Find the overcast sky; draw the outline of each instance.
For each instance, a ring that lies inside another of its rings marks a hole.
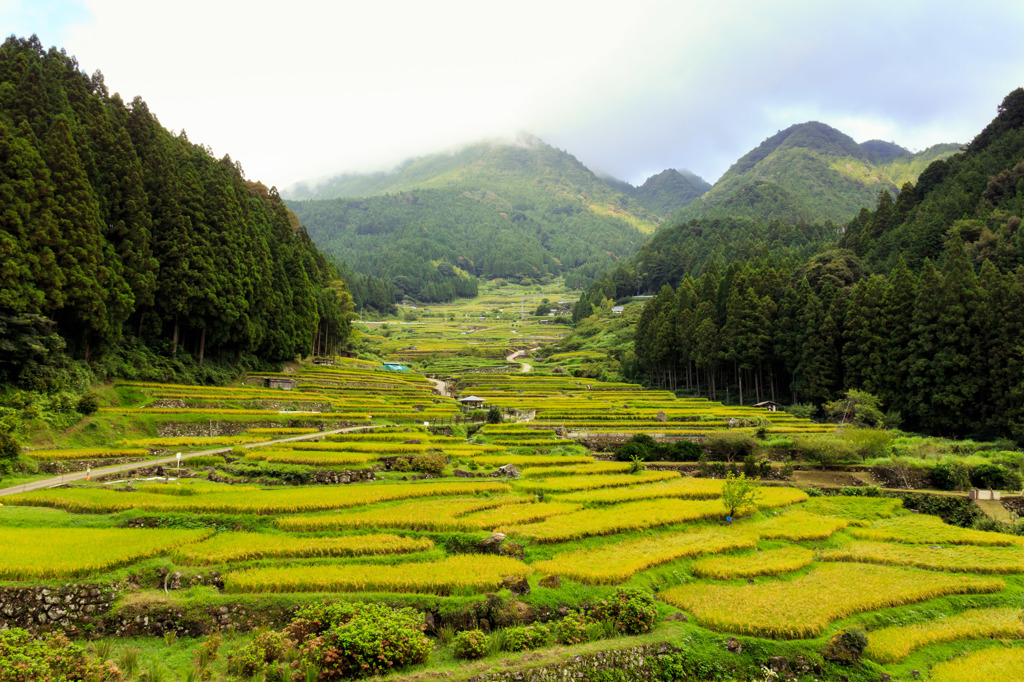
[[[878,137],[917,150],[939,142],[967,142],[993,118],[1004,95],[1024,84],[1024,3],[1019,0],[753,0],[497,1],[481,0],[200,0],[0,0],[0,26],[5,34],[32,35],[77,57],[83,72],[103,71],[108,88],[128,101],[139,94],[164,126],[241,163],[248,177],[283,188],[297,181],[345,171],[386,169],[411,156],[438,151],[465,142],[528,131],[569,152],[591,168],[637,184],[665,168],[686,168],[714,182],[737,158],[780,129],[809,120],[823,121],[862,141]]]

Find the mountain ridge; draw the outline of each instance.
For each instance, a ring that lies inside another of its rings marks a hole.
[[[873,205],[880,191],[885,190],[895,193],[902,184],[914,181],[930,162],[953,154],[961,145],[944,143],[932,146],[921,152],[914,153],[894,143],[875,140],[858,143],[844,133],[821,122],[812,121],[788,127],[769,137],[735,162],[708,192],[676,213],[673,222],[705,217],[745,217],[760,220],[780,220],[790,223],[831,221],[838,224],[846,222],[856,216],[861,207]]]
[[[688,189],[682,199],[672,197],[677,188],[688,188],[695,181],[676,171],[668,175],[677,182],[639,189],[601,178],[568,152],[554,148],[533,135],[521,134],[514,143],[494,139],[407,161],[390,173],[338,175],[316,187],[305,186],[291,189],[289,203],[321,247],[350,263],[356,271],[383,274],[399,283],[401,294],[422,300],[443,300],[455,294],[435,272],[439,262],[480,277],[533,281],[565,275],[582,287],[597,272],[631,256],[672,210],[663,207],[691,199],[704,188]]]

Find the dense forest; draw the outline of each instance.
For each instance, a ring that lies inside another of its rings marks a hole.
[[[819,405],[851,388],[877,394],[907,428],[945,435],[1024,438],[1024,231],[1019,229],[1024,208],[1024,92],[1018,89],[1005,98],[994,121],[960,154],[931,164],[915,184],[905,183],[896,198],[882,190],[873,211],[866,208],[837,235],[828,228],[704,220],[679,224],[658,235],[630,262],[605,275],[587,291],[575,315],[578,320],[607,298],[618,297],[633,289],[659,292],[645,307],[634,331],[635,365],[626,369],[650,383],[748,403],[768,399]]]
[[[352,301],[345,284],[289,212],[276,190],[245,179],[240,165],[228,158],[214,159],[209,150],[165,130],[139,97],[127,104],[107,90],[101,73],[82,74],[75,59],[53,48],[45,50],[36,37],[21,39],[11,36],[0,49],[0,378],[36,389],[50,389],[61,364],[74,359],[95,362],[114,358],[141,346],[166,357],[190,355],[200,364],[204,358],[281,360],[346,341]]]
[[[322,250],[348,263],[354,271],[380,277],[392,284],[399,295],[422,301],[443,301],[476,294],[477,278],[503,278],[518,282],[544,282],[563,275],[572,286],[586,286],[603,271],[632,256],[658,224],[658,218],[644,207],[646,201],[667,213],[666,205],[678,208],[704,191],[699,178],[672,172],[648,186],[635,189],[621,182],[614,188],[569,155],[525,134],[514,143],[483,143],[411,161],[391,173],[340,176],[315,187],[301,185],[289,191],[287,200]]]

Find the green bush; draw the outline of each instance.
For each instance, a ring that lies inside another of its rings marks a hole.
[[[441,475],[447,463],[447,458],[441,454],[424,454],[412,458],[411,463],[412,469],[416,471],[433,475]]]
[[[87,392],[78,401],[75,409],[79,413],[85,416],[88,416],[95,413],[100,408],[100,399],[95,393]]]
[[[699,444],[691,440],[685,439],[681,439],[671,445],[671,455],[669,459],[672,461],[677,461],[696,462],[704,452]]]
[[[657,444],[651,436],[647,434],[637,434],[615,449],[613,457],[618,461],[628,462],[636,458],[645,461],[651,459],[657,446]]]
[[[646,466],[643,459],[639,457],[634,457],[630,462],[630,466],[627,473],[632,474],[640,474],[646,470]]]
[[[750,434],[736,431],[724,431],[710,433],[704,443],[704,449],[707,453],[709,460],[731,462],[743,459],[753,452],[756,442]]]
[[[823,653],[826,659],[842,663],[855,663],[860,659],[861,655],[868,644],[868,636],[863,630],[854,628],[837,632],[829,641]]]
[[[97,680],[121,680],[121,674],[113,663],[97,661],[89,658],[83,648],[73,643],[62,633],[47,633],[36,639],[28,632],[19,628],[12,628],[0,631],[0,682],[28,682],[38,680]]]
[[[853,455],[859,456],[863,462],[868,459],[885,457],[890,454],[890,450],[896,436],[891,431],[867,428],[857,428],[845,427],[838,434]]]
[[[807,419],[812,420],[818,413],[818,408],[812,404],[802,403],[804,404],[793,404],[786,407],[784,411],[789,414],[801,419]]]
[[[976,488],[995,489],[1020,489],[1024,483],[1020,474],[995,464],[982,464],[973,468],[970,476],[971,482]]]
[[[763,440],[758,446],[763,450],[767,449],[774,450],[791,450],[794,446],[794,441],[791,437],[785,436],[776,436]]]
[[[206,456],[199,456],[186,459],[184,466],[190,468],[209,467],[222,465],[226,463],[226,461],[224,457],[217,455],[210,455]]]
[[[484,657],[487,653],[489,641],[487,635],[482,631],[477,629],[457,633],[454,638],[452,644],[454,656],[459,659],[478,659]]]
[[[536,625],[512,627],[505,629],[504,647],[507,652],[519,652],[542,647],[547,643],[550,633],[545,626],[536,623]]]
[[[617,629],[622,633],[634,635],[649,631],[653,626],[657,617],[657,609],[653,596],[646,591],[636,588],[617,588],[611,597],[597,603],[588,615],[596,620],[614,622]]]
[[[283,633],[270,631],[257,634],[253,640],[228,656],[228,669],[231,673],[248,678],[263,672],[272,664],[284,659],[289,651],[294,648],[295,643]]]
[[[486,424],[499,424],[503,422],[503,416],[500,410],[497,406],[493,406],[487,411],[486,418]]]
[[[698,461],[703,451],[700,445],[692,441],[685,439],[672,443],[655,441],[649,434],[636,434],[614,451],[614,458],[618,461],[631,461],[635,456],[644,461]]]
[[[409,608],[393,609],[383,604],[354,602],[356,603],[318,603],[305,606],[296,613],[296,618],[286,629],[286,633],[297,641],[300,647],[298,661],[303,666],[320,668],[320,680],[328,680],[384,674],[400,667],[424,662],[432,648],[430,642],[423,632],[423,617],[416,611]]]
[[[552,627],[554,638],[559,644],[566,645],[573,645],[583,643],[589,640],[588,629],[592,622],[583,615],[577,612],[571,612],[561,620],[555,623]]]
[[[971,487],[970,472],[969,468],[965,464],[955,461],[950,462],[942,462],[938,464],[933,468],[931,477],[933,485],[938,489],[943,490],[966,490]]]
[[[795,449],[800,458],[819,464],[823,470],[828,466],[850,458],[852,454],[850,446],[840,438],[832,434],[811,434],[798,437],[795,441]]]
[[[21,454],[22,448],[17,439],[11,434],[0,429],[0,477],[10,473]]]

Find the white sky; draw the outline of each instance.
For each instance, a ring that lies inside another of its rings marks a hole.
[[[0,0],[0,26],[5,34],[32,35],[77,57],[84,72],[103,71],[108,88],[128,101],[139,94],[165,126],[240,162],[249,177],[283,188],[297,181],[350,170],[382,170],[414,155],[435,152],[457,144],[526,130],[571,153],[593,169],[636,183],[668,167],[687,168],[712,182],[743,154],[780,129],[809,120],[822,120],[861,141],[878,137],[917,150],[939,142],[967,142],[993,118],[1004,95],[1024,84],[1024,3],[1014,0],[775,0],[475,1],[445,0],[292,0],[281,2],[259,0]]]

